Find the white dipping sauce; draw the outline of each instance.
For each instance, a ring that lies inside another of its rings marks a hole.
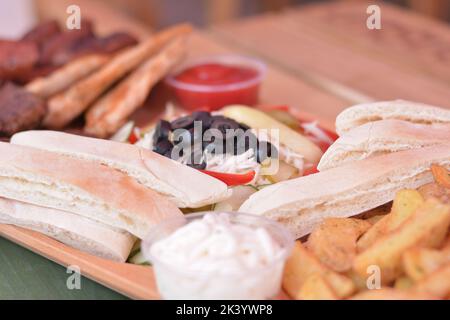
[[[231,222],[229,216],[225,214],[214,214],[208,213],[201,219],[194,220],[178,229],[169,236],[154,243],[150,249],[150,254],[154,260],[154,266],[158,287],[163,297],[167,299],[266,299],[274,297],[279,293],[284,261],[282,257],[286,255],[286,249],[276,242],[265,228]]]

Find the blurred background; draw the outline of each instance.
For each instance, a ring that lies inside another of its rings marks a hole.
[[[292,6],[328,1],[359,1],[357,0],[180,0],[103,0],[121,8],[129,14],[141,20],[154,26],[161,27],[187,19],[200,26],[216,23],[251,15],[274,11],[282,10]],[[399,5],[436,18],[449,21],[450,15],[450,0],[387,0],[387,2],[394,3]]]
[[[359,1],[357,0],[92,0],[89,2],[103,2],[112,8],[120,11],[145,25],[155,28],[161,28],[182,21],[189,21],[202,27],[244,17],[263,13],[280,11],[291,7],[329,1]],[[36,15],[52,9],[51,4],[53,0],[0,0],[0,36],[7,37],[13,37],[19,35],[29,28],[35,21]],[[450,0],[384,0],[417,12],[446,22],[450,22]],[[77,0],[72,0],[70,4],[76,4]]]

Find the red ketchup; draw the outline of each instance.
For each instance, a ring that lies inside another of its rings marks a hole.
[[[237,64],[210,61],[188,67],[177,74],[167,79],[167,83],[173,90],[174,95],[180,105],[189,110],[216,110],[231,104],[237,104],[254,105],[258,103],[258,96],[260,84],[263,76],[262,64],[254,63],[255,65],[236,63]]]

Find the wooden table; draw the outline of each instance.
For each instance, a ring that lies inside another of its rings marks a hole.
[[[367,4],[359,2],[355,3],[345,1],[304,6],[279,13],[259,16],[215,26],[207,30],[198,31],[191,37],[189,53],[191,57],[210,54],[234,52],[260,57],[269,64],[269,71],[262,89],[262,103],[289,104],[300,112],[313,113],[327,126],[332,127],[336,115],[349,105],[366,101],[401,98],[450,107],[450,28],[446,25],[382,3],[382,30],[367,30],[366,25],[366,13]],[[65,283],[68,276],[63,268],[5,240],[0,239],[0,298],[83,298],[87,299],[118,298],[123,297],[84,278],[81,290],[67,290]],[[95,19],[100,32],[109,32],[115,29],[127,29],[142,37],[149,35],[151,31],[110,8],[101,7],[96,1],[78,0],[83,13]],[[63,20],[68,1],[39,0],[42,18],[58,17]],[[145,109],[140,110],[135,117],[140,118],[154,108],[151,97]]]

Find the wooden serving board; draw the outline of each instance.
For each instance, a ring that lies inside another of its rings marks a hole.
[[[40,233],[11,225],[0,224],[0,236],[16,243],[65,267],[71,266],[75,266],[79,268],[82,275],[124,295],[134,299],[159,299],[159,295],[157,290],[152,268],[149,266],[143,266],[126,263],[120,263],[97,257],[80,251],[65,245],[55,240]]]

